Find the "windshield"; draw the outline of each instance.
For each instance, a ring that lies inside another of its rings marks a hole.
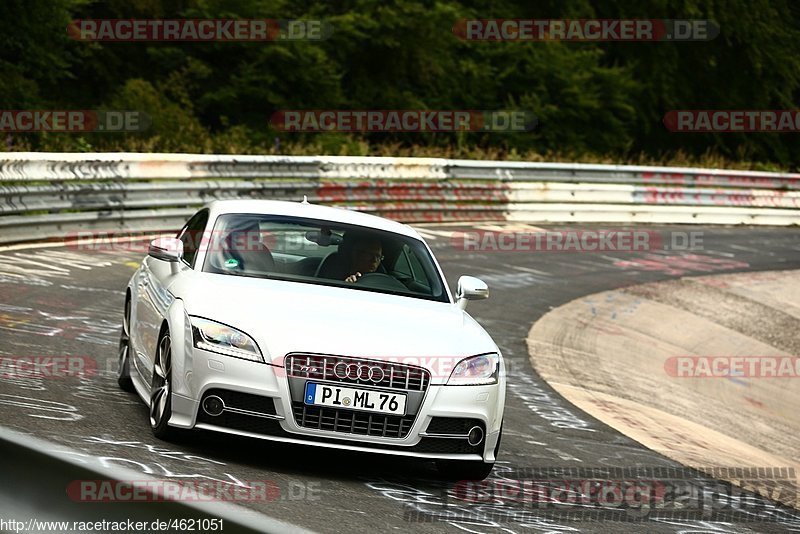
[[[228,275],[258,277],[313,284],[342,287],[448,302],[445,286],[427,248],[420,240],[394,233],[358,226],[292,217],[251,214],[227,214],[219,216],[211,233],[202,272]]]

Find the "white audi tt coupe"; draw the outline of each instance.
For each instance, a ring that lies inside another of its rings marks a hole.
[[[467,300],[487,298],[488,287],[476,278],[462,276],[454,300],[431,250],[415,230],[406,225],[364,213],[309,204],[258,200],[215,201],[194,214],[176,236],[150,242],[149,252],[127,286],[119,356],[119,384],[124,390],[135,392],[148,404],[154,436],[167,440],[176,429],[201,429],[289,443],[436,460],[441,473],[448,478],[483,479],[490,473],[499,448],[505,400],[505,367],[498,346],[465,310]]]

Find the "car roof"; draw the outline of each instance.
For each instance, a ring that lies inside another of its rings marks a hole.
[[[362,226],[400,234],[421,239],[418,233],[408,225],[388,219],[349,209],[325,206],[308,203],[268,200],[216,200],[207,205],[212,219],[222,214],[239,213],[290,216]]]

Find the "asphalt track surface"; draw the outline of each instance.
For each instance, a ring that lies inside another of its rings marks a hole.
[[[77,454],[96,457],[106,464],[128,467],[159,479],[217,480],[239,485],[254,480],[275,482],[281,493],[269,502],[244,502],[240,505],[319,532],[410,530],[421,532],[800,532],[800,513],[751,496],[738,497],[735,502],[748,504],[736,520],[725,520],[707,508],[660,516],[652,511],[639,517],[609,505],[602,509],[590,502],[580,502],[565,508],[524,498],[482,500],[460,486],[437,481],[434,464],[410,459],[339,452],[194,432],[168,444],[153,437],[148,427],[147,409],[137,397],[116,388],[116,348],[126,283],[143,254],[125,251],[86,252],[61,247],[0,251],[0,357],[84,355],[97,362],[98,374],[81,378],[0,378],[0,425],[48,440]],[[422,226],[452,286],[462,273],[482,277],[492,289],[489,301],[470,303],[468,311],[488,330],[503,351],[510,372],[502,448],[489,484],[504,480],[556,477],[579,479],[606,468],[639,468],[650,478],[677,464],[645,448],[576,409],[550,389],[532,371],[525,342],[531,324],[550,309],[590,293],[687,275],[800,268],[800,231],[793,228],[715,228],[647,226],[667,237],[672,232],[700,232],[702,249],[637,252],[510,252],[466,251],[454,246],[447,233],[477,226]],[[713,493],[720,485],[698,473],[693,481]],[[611,470],[607,478],[631,478],[630,473]],[[446,517],[421,516],[417,513],[452,514]]]

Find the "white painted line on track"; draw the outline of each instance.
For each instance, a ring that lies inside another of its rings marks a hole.
[[[761,251],[752,248],[734,244],[730,244],[729,247],[736,250],[739,250],[747,252],[757,253],[761,253]]]
[[[729,253],[725,252],[708,250],[704,250],[705,253],[711,255],[716,255],[731,258],[735,257],[737,256],[733,253]]]
[[[536,274],[542,276],[552,276],[552,274],[544,271],[539,270],[521,266],[509,265],[510,268],[517,270],[531,273]]]

